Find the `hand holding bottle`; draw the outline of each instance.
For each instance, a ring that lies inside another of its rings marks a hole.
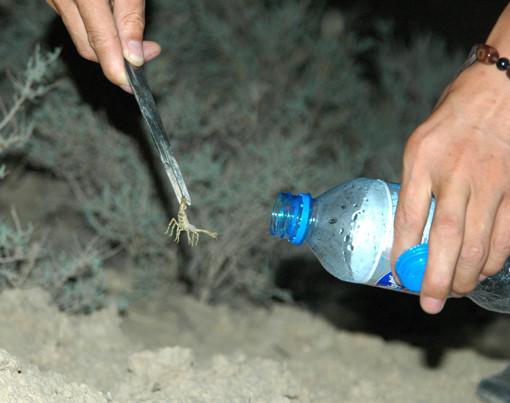
[[[510,76],[495,67],[477,63],[460,74],[446,90],[438,105],[428,119],[419,126],[409,138],[404,155],[402,186],[395,219],[394,242],[391,260],[393,265],[402,252],[420,242],[429,209],[432,196],[436,198],[436,210],[430,233],[428,262],[421,290],[421,306],[428,314],[440,312],[448,295],[452,293],[466,295],[475,288],[481,276],[490,276],[499,272],[510,252]],[[487,42],[497,48],[501,55],[510,55],[509,39],[510,29],[502,19],[510,19],[510,7],[506,8]]]

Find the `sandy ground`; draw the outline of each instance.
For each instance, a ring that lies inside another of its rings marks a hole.
[[[112,308],[87,316],[70,316],[60,312],[50,304],[50,297],[40,289],[5,291],[0,296],[0,402],[321,402],[477,402],[474,392],[480,378],[503,369],[505,362],[483,356],[469,349],[453,349],[447,352],[439,366],[431,370],[425,365],[422,349],[400,342],[388,342],[379,337],[337,329],[324,320],[303,310],[287,306],[278,306],[273,309],[233,309],[225,306],[213,307],[201,305],[189,297],[178,295],[168,296],[165,303],[134,305],[126,316],[120,317]]]
[[[484,317],[485,313],[470,303],[455,302],[453,308],[434,320],[419,312],[415,299],[365,287],[350,286],[334,280],[321,269],[301,264],[290,264],[287,286],[301,299],[301,307],[277,304],[268,309],[252,307],[242,302],[228,306],[205,306],[178,291],[162,290],[133,304],[122,317],[113,307],[90,315],[72,316],[63,313],[50,303],[50,297],[39,289],[3,291],[0,295],[0,402],[223,402],[477,402],[475,390],[480,378],[502,370],[510,356],[506,341],[510,326],[510,317]],[[13,181],[0,200],[0,210],[6,212],[13,203],[25,221],[46,222],[51,216],[52,241],[65,248],[66,237],[58,239],[80,224],[65,205],[65,190],[52,185],[52,192],[46,192],[48,181],[37,176],[29,176],[22,180]],[[108,283],[114,292],[129,288],[129,279],[114,270],[109,272]],[[27,197],[34,194],[46,194],[46,199]]]

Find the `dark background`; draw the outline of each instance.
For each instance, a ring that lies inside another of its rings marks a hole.
[[[329,0],[329,4],[334,7],[345,8],[360,12],[362,18],[370,19],[374,17],[380,17],[395,20],[395,34],[407,39],[413,32],[432,32],[446,39],[451,47],[459,47],[468,51],[473,44],[484,42],[491,28],[495,23],[499,15],[509,0],[466,0],[460,1],[442,0]]]

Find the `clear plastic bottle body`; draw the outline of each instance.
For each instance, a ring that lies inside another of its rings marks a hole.
[[[495,275],[488,278],[478,284],[474,291],[467,296],[474,302],[485,309],[501,313],[510,314],[510,259],[507,259],[501,271]]]
[[[373,179],[359,178],[339,185],[329,190],[317,198],[310,201],[310,213],[303,222],[294,219],[295,228],[306,225],[306,230],[303,238],[328,272],[341,280],[386,288],[401,291],[405,291],[393,278],[390,262],[390,256],[393,239],[393,225],[400,187],[396,184]],[[486,309],[510,314],[510,259],[500,273],[483,281],[468,297]],[[433,216],[435,203],[433,199],[421,243],[427,243]],[[284,234],[276,234],[272,229],[272,233],[284,239]],[[276,225],[274,210],[272,228]]]
[[[371,179],[361,178],[337,185],[313,201],[312,220],[305,240],[326,270],[339,279],[346,281],[394,289],[402,289],[394,280],[391,273],[390,256],[393,238],[393,223],[398,199],[399,185]],[[424,234],[423,242],[427,241],[434,206],[432,207]]]

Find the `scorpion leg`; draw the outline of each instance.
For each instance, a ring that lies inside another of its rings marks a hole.
[[[172,218],[169,223],[166,231],[165,234],[168,234],[171,238],[173,234],[174,229],[177,224],[177,220],[176,222],[175,218]]]
[[[188,240],[191,247],[195,246],[195,242],[194,233],[191,229],[188,234]]]

